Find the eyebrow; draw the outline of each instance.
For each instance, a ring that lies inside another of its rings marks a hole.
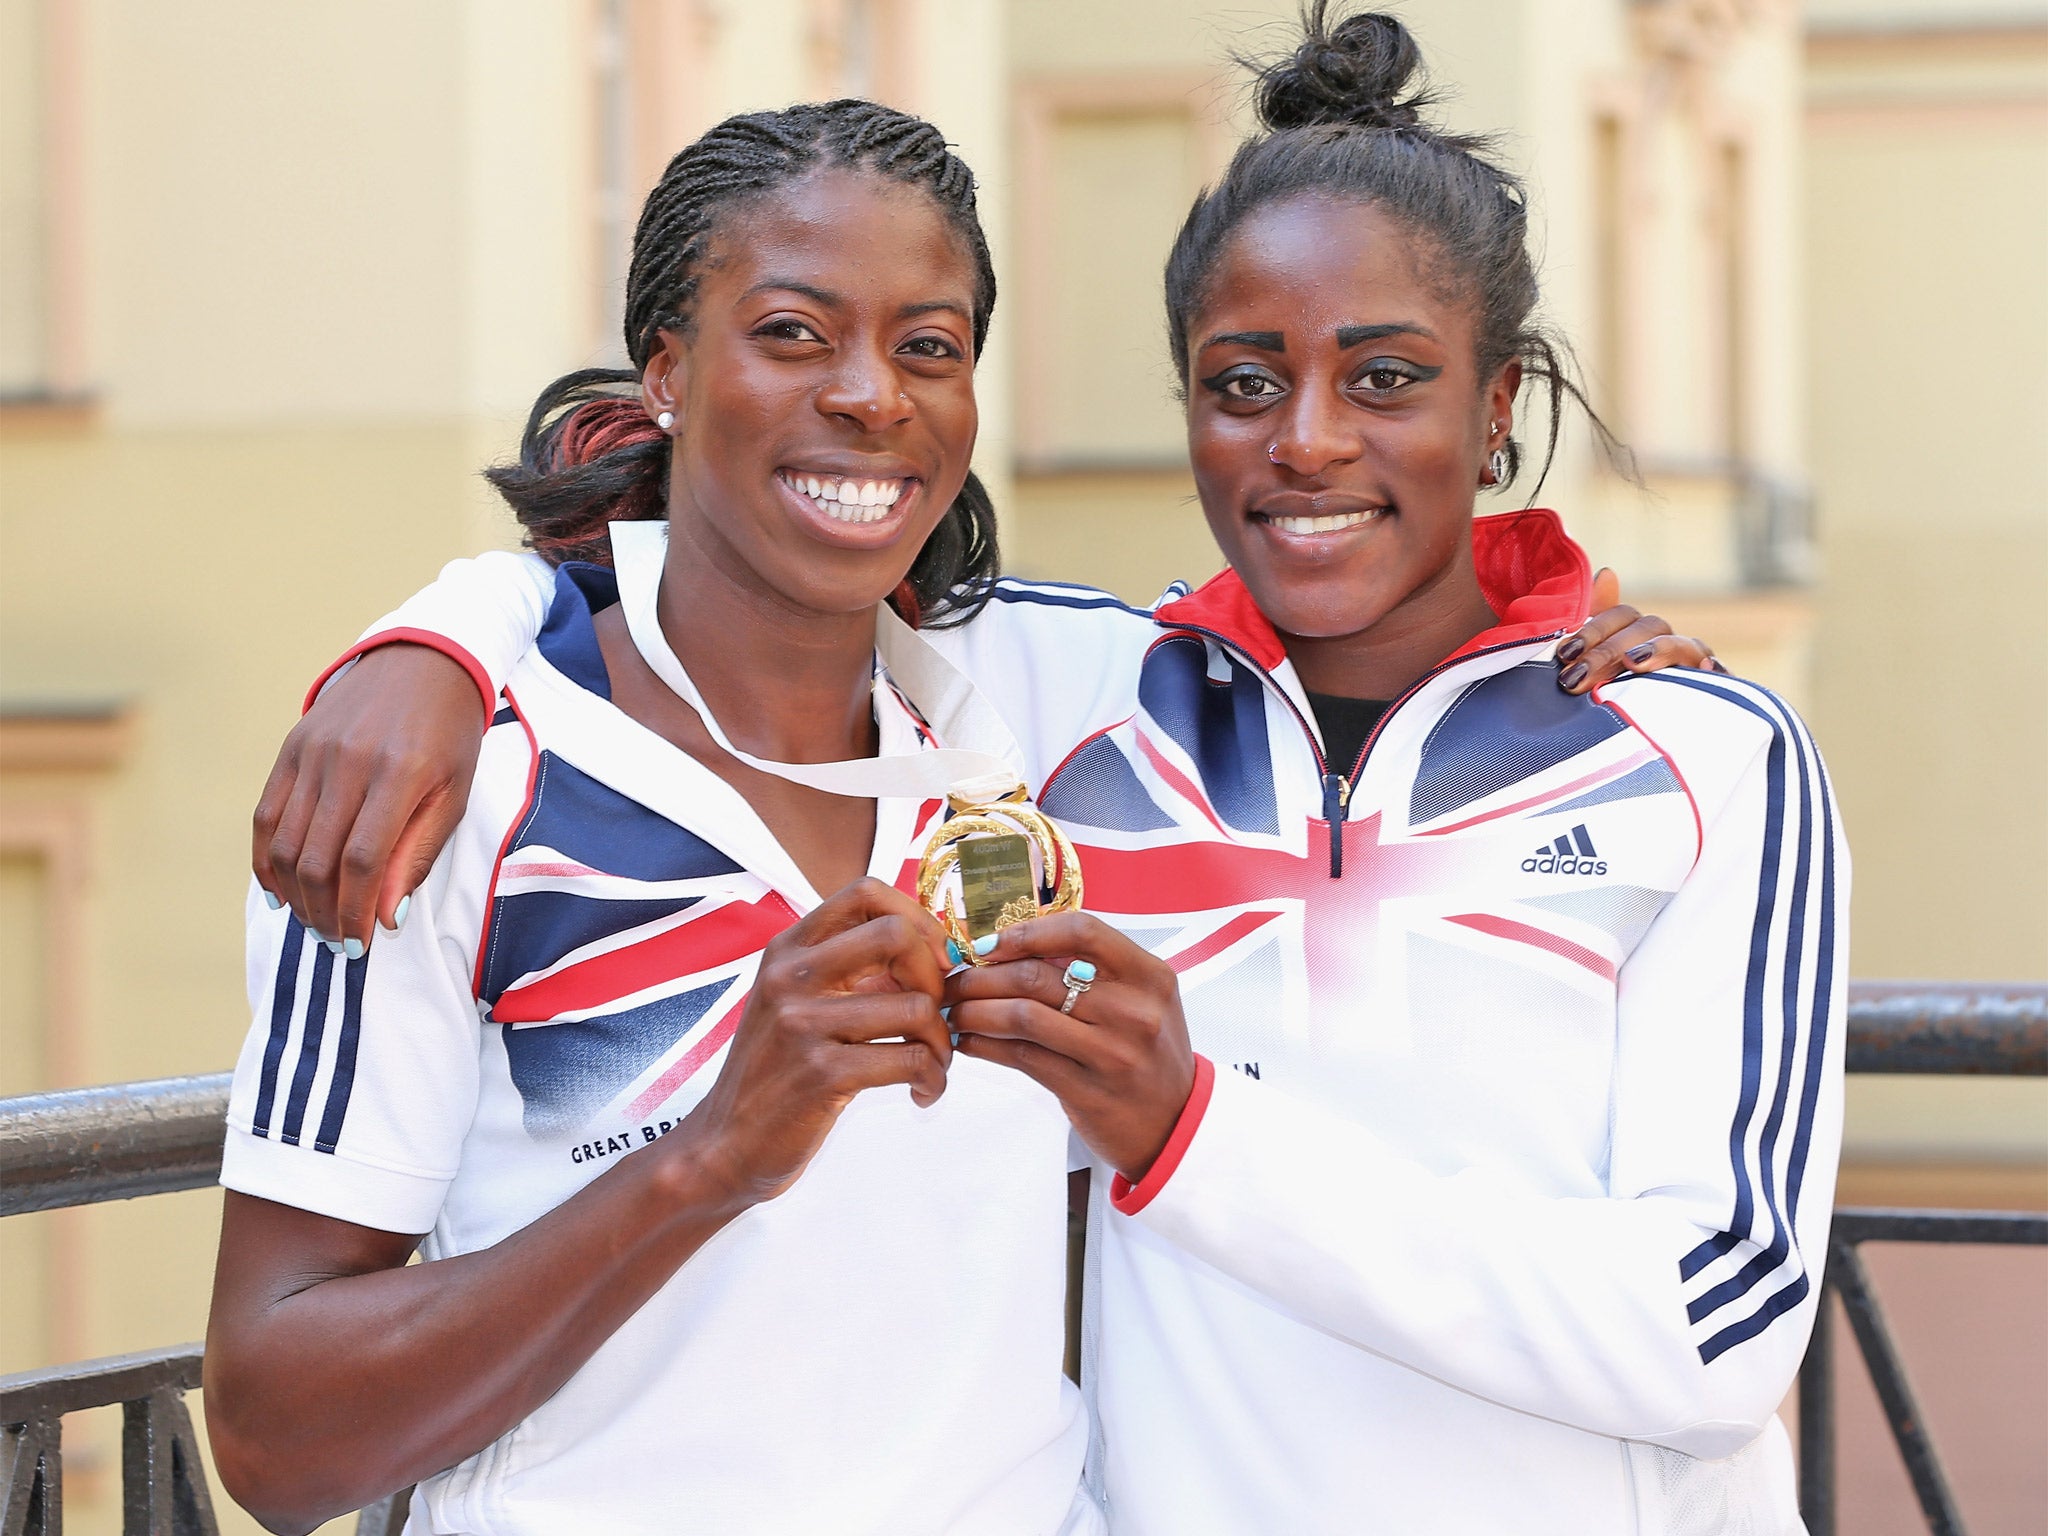
[[[1249,332],[1220,333],[1212,336],[1203,343],[1204,348],[1220,345],[1240,345],[1260,350],[1284,354],[1286,349],[1283,333],[1276,331],[1253,331]]]
[[[1363,343],[1398,335],[1416,335],[1432,340],[1438,339],[1431,330],[1416,324],[1403,322],[1386,324],[1340,327],[1336,333],[1336,342],[1339,350],[1347,350]]]
[[[844,302],[843,296],[801,281],[777,277],[771,277],[756,283],[742,295],[743,299],[772,291],[785,291],[802,295],[825,307],[836,307]]]
[[[971,323],[972,317],[968,309],[953,300],[928,300],[903,306],[897,313],[898,319],[908,319],[924,314],[941,312],[948,313]]]
[[[799,294],[826,308],[838,308],[846,302],[844,296],[802,281],[780,278],[770,278],[754,284],[742,297],[749,298],[768,292],[780,291]],[[908,319],[925,314],[942,312],[951,314],[971,323],[972,317],[968,309],[954,300],[934,299],[904,305],[897,312],[897,319]]]

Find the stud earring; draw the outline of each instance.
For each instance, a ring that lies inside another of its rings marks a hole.
[[[665,433],[671,431],[675,423],[675,417],[672,412],[664,410],[657,415],[655,424]]]

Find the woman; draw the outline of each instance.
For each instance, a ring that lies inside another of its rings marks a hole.
[[[832,770],[912,781],[947,756],[949,719],[877,673],[878,604],[970,611],[994,570],[993,515],[968,469],[977,424],[972,378],[995,292],[969,174],[930,124],[869,103],[841,102],[731,119],[677,156],[650,198],[637,234],[627,313],[641,399],[592,398],[584,375],[553,385],[536,407],[523,468],[498,481],[537,531],[574,525],[578,507],[636,496],[666,507],[666,525],[617,569],[564,565],[540,644],[520,665],[488,730],[466,814],[403,925],[368,955],[321,948],[291,915],[251,901],[252,1026],[235,1081],[223,1176],[227,1194],[207,1355],[206,1412],[225,1487],[273,1529],[300,1531],[417,1480],[412,1531],[1090,1531],[1101,1522],[1078,1488],[1087,1419],[1060,1370],[1067,1123],[1049,1094],[986,1063],[956,1062],[938,1004],[948,948],[935,922],[897,886],[938,809],[927,791],[829,794],[801,782]],[[699,693],[694,711],[661,678],[686,665]],[[595,437],[614,451],[597,472],[577,466]],[[817,496],[820,475],[866,501]]]
[[[1839,1136],[1849,866],[1823,768],[1793,712],[1759,687],[1674,669],[1569,699],[1550,685],[1547,650],[1584,609],[1585,560],[1546,513],[1472,521],[1476,491],[1512,478],[1517,386],[1557,358],[1530,320],[1536,294],[1519,189],[1474,143],[1429,130],[1406,88],[1419,60],[1397,20],[1359,15],[1333,28],[1318,4],[1302,49],[1260,79],[1266,127],[1192,211],[1167,262],[1167,311],[1201,504],[1232,569],[1142,625],[1094,612],[1085,646],[1119,680],[1077,710],[1076,744],[1039,793],[1079,845],[1093,911],[1018,925],[946,993],[962,1054],[1012,1065],[1054,1091],[1115,1182],[1089,1233],[1096,1455],[1113,1531],[1799,1532],[1786,1434],[1775,1419],[1811,1327]],[[965,664],[1012,710],[998,662],[967,628]],[[1357,712],[1377,716],[1358,745],[1331,751],[1333,729]],[[1078,997],[1067,956],[1094,968]]]
[[[1190,216],[1168,269],[1169,311],[1203,509],[1234,570],[1153,616],[1072,592],[1003,584],[990,611],[944,640],[1030,741],[1049,742],[1040,798],[1080,842],[1092,912],[1018,925],[947,989],[961,1054],[1010,1064],[1052,1089],[1113,1180],[1091,1214],[1088,1347],[1102,1439],[1092,1460],[1117,1531],[1794,1531],[1785,1437],[1772,1418],[1805,1342],[1837,1137],[1847,866],[1818,763],[1799,723],[1762,689],[1675,672],[1575,698],[1552,686],[1550,655],[1588,603],[1586,563],[1546,513],[1472,521],[1477,490],[1514,478],[1513,409],[1524,374],[1556,366],[1530,319],[1536,296],[1519,188],[1471,143],[1428,130],[1406,88],[1416,51],[1392,18],[1359,15],[1333,28],[1319,5],[1301,51],[1261,79],[1262,135]]]

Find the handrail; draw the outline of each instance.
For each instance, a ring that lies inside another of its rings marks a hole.
[[[2048,1076],[2048,985],[1896,981],[1852,982],[1846,1070],[1851,1073]]]
[[[203,1187],[216,1181],[220,1170],[230,1073],[218,1073],[0,1099],[0,1216]],[[1851,984],[1846,1066],[1850,1072],[2048,1076],[2048,985],[1888,981]]]
[[[198,1188],[214,1183],[220,1174],[231,1073],[216,1073],[45,1093],[0,1100],[0,1216]]]

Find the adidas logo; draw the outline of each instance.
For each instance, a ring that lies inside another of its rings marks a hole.
[[[1594,876],[1605,875],[1608,871],[1607,861],[1599,858],[1584,823],[1574,827],[1568,836],[1559,836],[1551,844],[1539,846],[1519,867],[1526,872]]]

